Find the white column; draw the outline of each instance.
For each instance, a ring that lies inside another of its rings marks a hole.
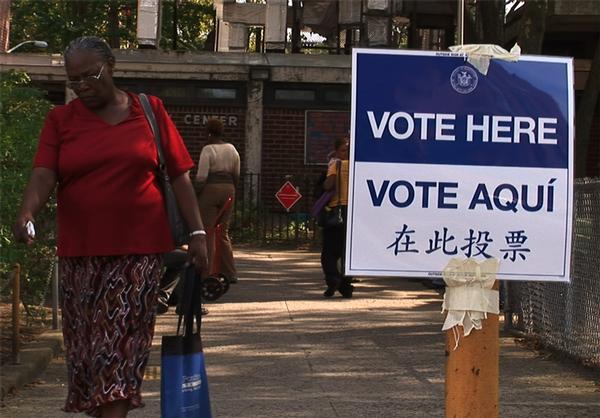
[[[160,34],[160,0],[138,0],[137,23],[137,39],[140,47],[151,48],[156,48],[159,46]]]
[[[247,100],[246,120],[245,124],[246,130],[245,157],[245,165],[248,172],[259,174],[261,172],[262,138],[263,116],[263,100],[264,82],[259,80],[249,80],[247,86],[248,87]]]
[[[287,25],[287,0],[267,0],[265,31],[265,39],[266,51],[283,52],[285,48]]]
[[[340,24],[353,24],[360,23],[361,17],[361,0],[348,0],[339,2],[339,15],[338,19]]]
[[[224,19],[228,18],[225,14],[225,3],[232,3],[232,0],[215,0],[214,3],[216,14],[215,18],[217,22],[217,41],[215,50],[218,52],[239,51],[244,52],[247,48],[247,28],[245,24],[232,22]]]

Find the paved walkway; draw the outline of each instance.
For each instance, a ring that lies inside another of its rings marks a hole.
[[[354,299],[323,299],[318,254],[304,251],[244,251],[236,251],[241,280],[220,300],[208,306],[210,312],[203,323],[203,336],[214,416],[219,418],[300,417],[313,418],[444,417],[444,337],[441,331],[440,296],[416,281],[388,278],[367,278],[358,283]],[[545,359],[516,345],[512,338],[501,338],[501,417],[600,417],[600,387],[596,376],[582,368]],[[54,360],[45,373],[32,385],[7,398],[0,416],[9,418],[74,417],[60,411],[65,395],[65,369],[62,358]],[[160,417],[160,335],[172,332],[176,324],[176,317],[170,313],[159,317],[154,346],[144,385],[145,408],[131,412],[131,418]]]

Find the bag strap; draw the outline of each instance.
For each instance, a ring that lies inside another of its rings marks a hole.
[[[201,329],[201,299],[202,285],[199,276],[192,265],[187,265],[182,273],[180,277],[182,287],[181,290],[186,294],[180,295],[177,310],[178,316],[177,335],[179,335],[183,324],[183,335],[188,336],[193,335],[195,320],[198,335],[200,335]]]
[[[193,308],[184,314],[179,314],[178,319],[177,330],[176,335],[180,334],[182,323],[183,325],[183,336],[188,336],[193,335],[193,327],[194,321],[196,324],[197,334],[200,335],[201,333],[201,308],[196,311]]]
[[[341,167],[342,161],[340,160],[338,160],[336,164],[337,184],[338,202],[341,203],[341,198],[340,194],[341,190]]]
[[[340,179],[341,171],[341,160],[338,159],[336,162],[336,180],[337,178],[335,189],[335,194],[337,197],[337,205],[335,206],[339,206],[341,203],[341,197],[340,193],[341,189],[341,177]]]
[[[160,132],[157,121],[155,115],[148,98],[146,94],[141,93],[138,95],[146,117],[149,123],[151,129],[153,133],[156,145],[159,164],[159,169],[161,173],[165,180],[169,181],[168,173],[166,167],[165,159],[162,147],[162,142]]]

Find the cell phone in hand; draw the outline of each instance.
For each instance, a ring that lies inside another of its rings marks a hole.
[[[28,221],[25,225],[27,232],[30,238],[33,239],[35,238],[35,229],[34,225],[32,221]]]

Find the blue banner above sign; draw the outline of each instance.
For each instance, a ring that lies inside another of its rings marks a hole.
[[[569,157],[568,131],[570,122],[567,108],[569,87],[558,80],[566,80],[568,69],[567,64],[531,61],[508,62],[492,60],[487,76],[483,76],[460,56],[410,55],[380,54],[361,53],[356,56],[355,71],[361,85],[356,86],[355,135],[362,140],[356,143],[355,157],[357,161],[415,162],[433,164],[487,165],[517,167],[567,168]]]

